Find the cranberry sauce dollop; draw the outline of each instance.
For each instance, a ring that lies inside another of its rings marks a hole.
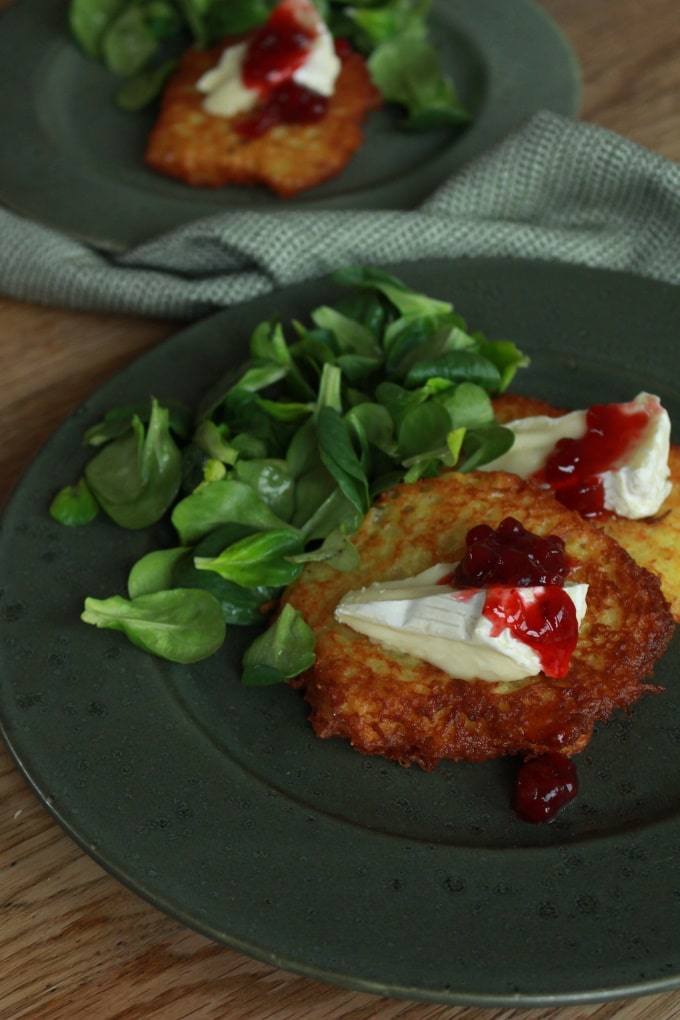
[[[543,755],[522,765],[517,774],[512,805],[514,810],[523,820],[534,823],[540,823],[550,821],[560,809],[575,797],[578,791],[578,780],[576,767],[572,760],[563,754],[554,752]]]
[[[542,537],[527,531],[520,522],[510,516],[501,522],[496,530],[487,525],[480,525],[470,530],[466,537],[466,552],[453,573],[453,584],[463,588],[488,588],[483,613],[491,625],[491,633],[495,638],[507,628],[516,639],[527,645],[537,654],[544,674],[552,679],[566,676],[578,638],[578,623],[574,603],[562,587],[570,567],[563,542],[557,535]],[[525,598],[519,589],[526,587],[539,588]]]
[[[486,587],[493,584],[500,584],[521,587],[544,585],[562,585],[570,569],[563,540],[555,535],[544,537],[527,531],[522,524],[513,517],[506,517],[495,530],[490,525],[482,524],[469,530],[466,536],[466,552],[454,571],[454,583],[460,587]]]
[[[260,137],[271,128],[279,124],[306,124],[318,122],[324,117],[328,104],[328,99],[292,81],[286,82],[275,90],[264,103],[256,107],[254,111],[235,120],[233,125],[240,135],[252,139]]]
[[[258,91],[262,101],[253,111],[235,119],[234,127],[242,136],[252,139],[258,138],[271,128],[279,124],[303,124],[316,123],[325,116],[328,106],[327,98],[293,81],[293,75],[306,61],[310,48],[318,33],[314,23],[306,21],[296,0],[286,0],[275,9],[266,23],[252,35],[245,57],[242,72],[243,83],[247,87]]]
[[[588,409],[586,416],[586,432],[580,439],[560,439],[538,476],[540,481],[549,485],[560,502],[586,517],[598,516],[605,512],[602,473],[618,468],[641,439],[648,425],[651,412],[642,407],[623,404],[594,405]]]
[[[242,71],[243,85],[264,95],[291,78],[295,71],[305,62],[312,43],[317,33],[315,27],[301,17],[294,0],[287,0],[274,10],[265,24],[253,33],[245,55]]]

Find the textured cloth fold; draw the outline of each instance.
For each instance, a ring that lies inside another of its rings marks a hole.
[[[183,318],[198,317],[216,309],[247,300],[278,287],[320,276],[348,263],[384,263],[425,258],[494,256],[567,262],[630,272],[680,284],[680,166],[605,129],[542,111],[446,182],[420,208],[410,211],[325,211],[229,212],[196,221],[119,255],[106,254],[4,210],[0,210],[0,292],[20,299],[65,307]]]

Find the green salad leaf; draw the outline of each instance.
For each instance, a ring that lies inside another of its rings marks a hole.
[[[263,529],[278,528],[285,524],[267,505],[250,485],[231,477],[200,485],[176,505],[172,513],[172,520],[182,544],[189,545],[193,544],[221,525],[230,523],[251,524]]]
[[[67,526],[78,526],[91,522],[99,512],[99,505],[85,479],[81,478],[75,485],[66,486],[57,493],[50,504],[49,512],[53,519]]]
[[[226,627],[218,602],[210,593],[201,590],[176,588],[141,595],[128,601],[116,595],[104,600],[86,598],[81,620],[97,627],[123,631],[132,643],[147,652],[170,661],[186,664],[208,657],[220,648],[224,640]]]
[[[375,6],[351,6],[346,13],[374,44],[379,44],[411,30],[421,31],[431,0],[388,0],[388,2]]]
[[[445,470],[471,471],[503,454],[514,440],[512,432],[496,422],[492,400],[529,361],[511,341],[472,331],[450,302],[415,290],[396,277],[374,267],[348,266],[335,275],[342,296],[311,311],[308,322],[271,320],[259,323],[250,336],[247,359],[212,385],[193,413],[178,402],[150,400],[114,409],[87,429],[84,440],[93,453],[81,482],[58,493],[49,509],[56,521],[73,526],[91,521],[99,509],[118,526],[134,530],[159,524],[168,529],[167,547],[152,549],[130,567],[127,599],[87,600],[84,622],[123,631],[137,645],[174,661],[194,661],[220,646],[226,627],[261,625],[275,612],[283,589],[307,569],[352,570],[359,560],[352,538],[377,495],[396,484],[432,477]],[[285,610],[248,660],[247,682],[255,684],[290,679],[295,663],[308,663],[311,652],[304,623]]]
[[[335,479],[340,490],[354,507],[363,515],[369,508],[368,480],[365,472],[353,447],[349,427],[340,413],[332,407],[321,407],[317,420],[317,434],[321,461],[328,471]]]
[[[174,571],[177,563],[186,556],[188,550],[182,546],[168,549],[153,550],[135,563],[128,576],[128,594],[131,599],[144,595],[169,589],[173,586]]]
[[[166,0],[147,0],[147,2],[128,4],[109,22],[101,40],[101,52],[105,63],[112,72],[125,77],[136,74],[146,68],[150,60],[159,50],[163,41],[179,31],[181,23],[174,5]]]
[[[313,665],[315,658],[315,635],[300,613],[287,603],[273,624],[250,645],[243,658],[242,683],[251,686],[260,686],[283,682],[296,676]]]
[[[160,520],[173,503],[179,490],[181,479],[181,454],[169,431],[169,412],[154,400],[146,429],[137,415],[133,415],[129,429],[101,449],[89,463],[84,471],[87,484],[99,504],[115,522],[126,528],[145,528]]]
[[[177,66],[177,59],[171,58],[155,66],[143,68],[129,76],[117,92],[117,103],[120,108],[129,112],[134,112],[142,109],[154,100],[162,91],[168,79]]]
[[[360,554],[345,533],[339,528],[327,534],[322,544],[309,551],[289,556],[290,561],[299,564],[311,562],[322,562],[340,571],[350,571],[360,564]]]
[[[217,528],[203,539],[176,562],[171,579],[173,587],[200,588],[211,593],[219,603],[225,624],[237,626],[261,625],[279,594],[280,588],[261,585],[246,587],[224,578],[214,571],[200,570],[195,566],[195,558],[213,558],[233,543],[256,532],[247,525],[227,524]]]
[[[290,560],[291,554],[300,553],[302,546],[301,539],[289,530],[273,530],[256,533],[230,545],[214,558],[196,556],[193,562],[197,569],[213,571],[223,578],[246,588],[261,586],[283,587],[296,579],[301,572],[302,566]]]
[[[126,6],[127,0],[71,0],[68,11],[70,28],[74,37],[84,51],[90,56],[98,59],[102,57],[103,41],[110,25]]]
[[[403,106],[408,114],[402,126],[412,129],[424,130],[461,124],[470,120],[470,113],[461,101],[451,81],[443,75],[436,48],[424,37],[419,28],[406,30],[380,44],[370,55],[368,65],[374,82],[385,99]]]

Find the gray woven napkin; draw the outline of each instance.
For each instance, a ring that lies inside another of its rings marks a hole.
[[[199,220],[118,256],[104,253],[0,209],[0,292],[21,299],[64,307],[188,318],[255,297],[277,287],[320,276],[346,263],[381,263],[433,257],[494,256],[559,261],[628,271],[680,284],[680,166],[603,129],[543,111],[445,183],[416,211],[229,212]]]

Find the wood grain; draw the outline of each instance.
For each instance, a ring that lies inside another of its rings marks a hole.
[[[663,0],[622,0],[618,3],[594,0],[541,0],[540,5],[560,25],[578,57],[582,71],[583,85],[581,118],[612,130],[675,161],[680,161],[680,21],[677,4]]]
[[[68,838],[47,814],[2,746],[0,758],[0,1020],[170,1020],[244,1018],[255,1020],[341,1020],[609,1020],[671,1020],[680,1016],[680,992],[620,1002],[547,1009],[470,1009],[386,999],[317,983],[246,958],[194,934],[147,905],[108,876]],[[141,352],[157,344],[177,328],[175,323],[124,316],[84,314],[34,306],[0,298],[0,502],[5,498],[47,436],[89,392]],[[581,117],[616,131],[674,160],[680,160],[680,23],[676,0],[541,0],[540,6],[563,28],[581,63],[584,85]]]

